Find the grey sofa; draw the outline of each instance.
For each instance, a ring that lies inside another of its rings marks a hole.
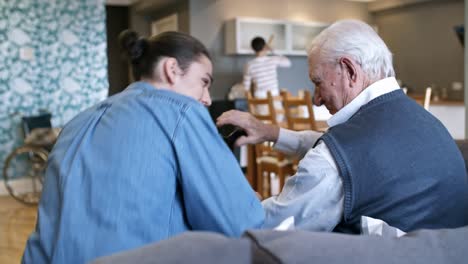
[[[400,264],[409,263],[415,264],[440,263],[468,263],[468,227],[455,229],[433,230],[424,230],[413,232],[399,238],[384,238],[376,236],[359,236],[329,233],[324,233],[301,231],[247,231],[241,239],[228,238],[219,234],[204,232],[188,232],[167,240],[131,251],[121,253],[96,260],[92,264],[110,264],[137,263],[141,264],[160,263],[224,263],[228,264],[259,263],[310,263],[345,264],[396,263]]]
[[[140,248],[95,260],[93,264],[110,264],[137,263],[141,264],[160,263],[266,263],[308,263],[347,264],[396,263],[400,264],[409,263],[415,264],[440,263],[468,263],[468,226],[455,229],[425,230],[416,231],[399,238],[386,238],[375,236],[358,236],[330,233],[324,233],[301,231],[287,231],[283,232],[267,230],[248,231],[240,239],[228,238],[219,234],[204,232],[188,232],[167,240]],[[468,165],[468,141],[456,141],[467,163]]]

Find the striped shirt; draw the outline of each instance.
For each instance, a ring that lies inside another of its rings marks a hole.
[[[249,91],[252,83],[256,86],[254,96],[262,98],[266,97],[267,91],[272,91],[272,95],[277,95],[279,90],[278,88],[277,67],[290,67],[291,63],[287,57],[283,56],[260,56],[248,62],[246,65],[244,73],[243,82],[246,91]]]

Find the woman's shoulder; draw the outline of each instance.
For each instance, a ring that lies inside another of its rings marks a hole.
[[[182,95],[172,91],[165,89],[159,88],[161,89],[156,88],[150,84],[145,82],[135,82],[127,87],[120,95],[115,95],[114,98],[113,103],[117,103],[120,101],[132,101],[136,103],[145,105],[149,104],[153,108],[165,107],[174,108],[184,109],[193,108],[197,108],[204,107],[199,102],[190,97]]]

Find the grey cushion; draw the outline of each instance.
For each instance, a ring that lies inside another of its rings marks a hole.
[[[247,232],[250,237],[264,249],[279,258],[282,263],[318,263],[339,264],[402,263],[424,264],[429,263],[467,263],[468,257],[468,227],[456,229],[436,230],[425,230],[414,232],[400,238],[386,238],[375,236],[357,236],[332,233],[319,233],[300,231],[288,231],[284,232],[264,231]]]
[[[330,233],[324,233],[301,231],[284,231],[258,230],[246,232],[242,238],[238,239],[227,238],[221,235],[204,232],[189,232],[161,242],[138,249],[103,258],[96,260],[93,264],[148,263],[332,263],[354,264],[379,263],[410,263],[414,264],[439,263],[467,263],[468,257],[468,227],[458,228],[458,229],[424,230],[413,232],[399,238],[386,238],[374,236],[358,236]]]
[[[187,232],[159,243],[152,244],[133,250],[117,254],[97,260],[92,263],[99,264],[108,264],[113,263],[117,264],[124,263],[139,264],[162,263],[217,263],[222,258],[224,263],[250,263],[251,255],[251,244],[249,240],[245,239],[231,239],[219,234],[207,232]]]

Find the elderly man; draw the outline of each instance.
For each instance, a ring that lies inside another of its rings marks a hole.
[[[308,52],[309,76],[315,86],[314,104],[320,105],[324,104],[333,116],[328,122],[330,129],[324,134],[312,131],[296,132],[262,123],[247,113],[232,111],[224,113],[217,121],[218,126],[232,124],[243,128],[248,135],[236,140],[238,145],[259,143],[265,141],[273,141],[277,149],[287,153],[295,153],[302,156],[297,173],[287,181],[281,193],[263,201],[266,216],[265,227],[273,227],[289,216],[295,216],[296,227],[311,230],[359,233],[360,216],[368,216],[384,220],[389,224],[406,231],[424,228],[434,229],[438,228],[459,227],[468,224],[468,183],[463,159],[451,136],[439,121],[403,93],[394,77],[391,53],[383,41],[370,26],[360,21],[347,20],[336,22],[315,38]]]

